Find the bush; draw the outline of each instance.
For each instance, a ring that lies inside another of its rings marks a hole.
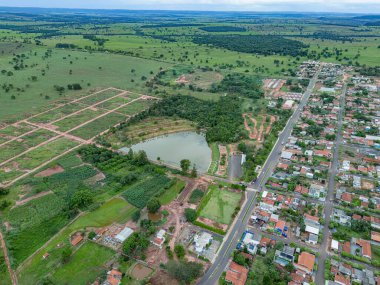
[[[197,218],[197,214],[195,210],[190,208],[186,208],[184,212],[185,214],[186,220],[189,222],[194,222]]]
[[[147,208],[150,213],[158,213],[156,212],[160,209],[161,205],[160,202],[157,198],[153,198],[149,200],[147,204]]]

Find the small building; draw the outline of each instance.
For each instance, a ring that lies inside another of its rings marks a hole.
[[[49,257],[49,253],[46,252],[42,257],[43,259],[47,259]]]
[[[162,244],[163,245],[165,241],[165,237],[166,231],[162,229],[156,234],[156,235],[154,239],[150,242],[153,242],[151,243],[159,247],[160,248],[162,248]]]
[[[337,251],[339,251],[339,242],[336,240],[332,239],[331,242],[331,246],[330,246],[332,250]]]
[[[115,240],[118,242],[122,243],[127,239],[128,239],[129,236],[132,235],[133,231],[131,228],[127,227],[125,227],[120,233],[116,235]]]

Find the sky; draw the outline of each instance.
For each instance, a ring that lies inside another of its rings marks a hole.
[[[141,1],[135,0],[44,0],[0,0],[0,6],[25,7],[69,8],[129,9],[168,10],[176,10],[231,11],[277,11],[314,12],[324,12],[375,13],[380,14],[380,0],[145,0]]]

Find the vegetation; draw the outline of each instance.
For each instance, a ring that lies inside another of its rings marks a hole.
[[[285,38],[281,36],[263,35],[209,35],[207,36],[199,36],[194,38],[194,43],[212,45],[217,47],[240,52],[255,53],[266,55],[278,54],[282,55],[299,56],[304,56],[308,53],[302,49],[309,47],[308,46],[298,41]]]
[[[190,284],[192,281],[196,279],[201,275],[203,267],[202,264],[193,262],[181,261],[178,262],[174,261],[169,261],[165,266],[169,274],[178,280],[178,281],[183,282],[186,284]]]

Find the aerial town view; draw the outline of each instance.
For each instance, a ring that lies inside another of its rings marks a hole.
[[[0,0],[0,284],[8,285],[245,285],[380,285],[380,2],[376,0],[288,0],[208,0],[148,0],[143,3],[126,0],[92,1]]]

